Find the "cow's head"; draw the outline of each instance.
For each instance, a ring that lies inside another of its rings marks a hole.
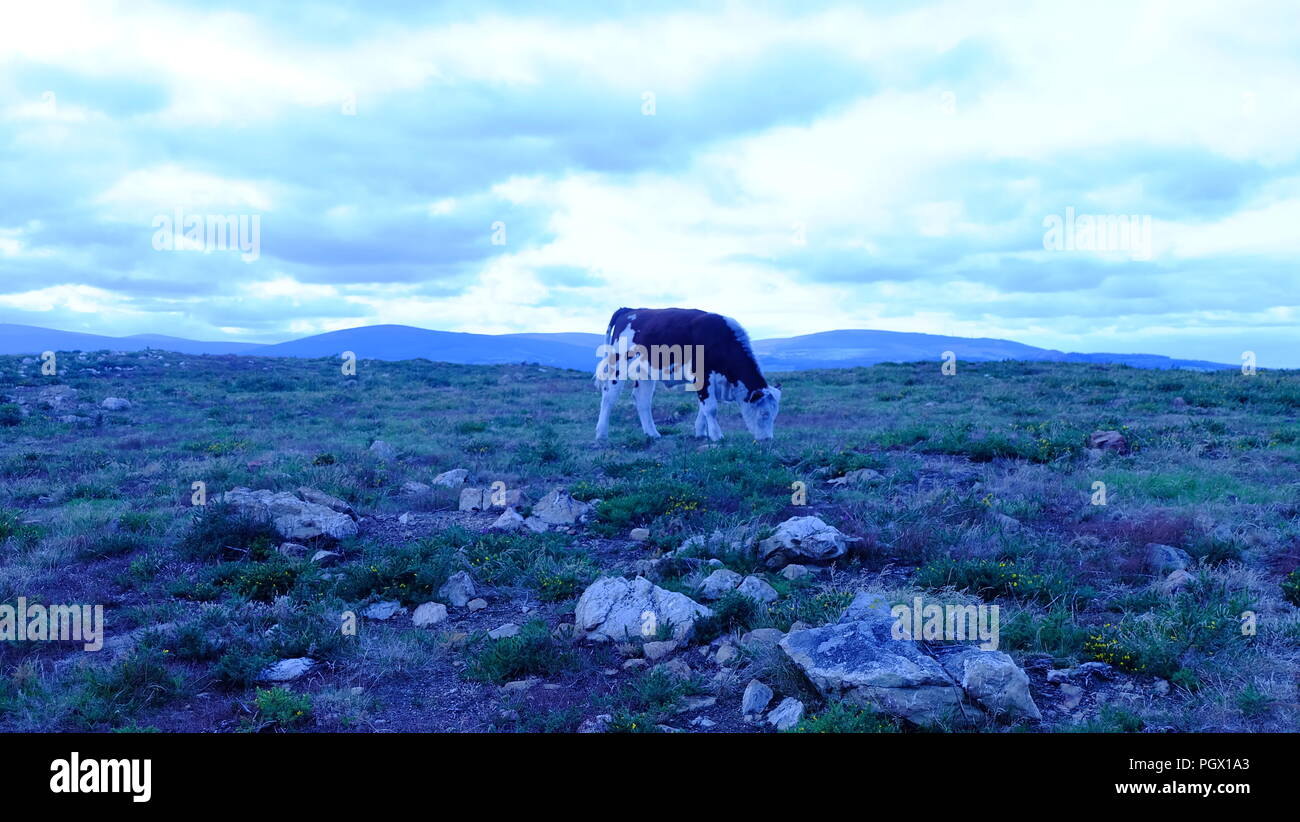
[[[749,431],[758,440],[771,439],[773,435],[774,423],[779,411],[781,392],[779,386],[773,385],[763,389],[752,391],[740,405],[742,417]]]

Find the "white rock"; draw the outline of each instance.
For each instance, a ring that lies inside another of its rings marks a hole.
[[[315,661],[307,657],[280,660],[262,671],[259,677],[259,681],[276,682],[286,682],[296,680],[311,670],[315,666]]]
[[[629,538],[635,541],[644,541],[649,539],[650,533],[648,529],[644,528],[633,528],[629,534]]]
[[[794,580],[804,577],[810,573],[805,566],[798,564],[789,564],[781,571],[781,575],[788,580]]]
[[[423,628],[430,627],[447,619],[448,613],[446,606],[436,602],[427,602],[417,607],[413,614],[413,627]]]
[[[457,488],[464,484],[469,474],[468,469],[456,468],[439,474],[431,481],[434,485],[451,488]]]
[[[664,657],[670,654],[677,649],[678,645],[676,641],[670,640],[668,641],[658,641],[645,643],[643,647],[643,652],[646,659],[651,661],[655,661]]]
[[[270,523],[282,537],[290,541],[303,541],[323,536],[335,539],[342,539],[356,535],[358,531],[357,523],[350,517],[320,504],[300,499],[292,493],[250,489],[239,487],[220,495],[221,500],[230,504],[239,512],[259,521]]]
[[[517,636],[520,632],[520,626],[514,623],[506,623],[488,632],[488,636],[493,639],[499,639]]]
[[[482,510],[487,507],[484,500],[484,490],[480,488],[463,488],[460,493],[458,507],[459,511],[475,511]]]
[[[108,397],[103,400],[100,405],[103,409],[111,411],[123,411],[131,408],[131,403],[127,400],[123,398],[113,397]]]
[[[575,609],[575,621],[578,638],[596,641],[622,641],[632,638],[654,638],[663,626],[672,625],[674,638],[682,641],[690,637],[696,619],[713,614],[711,610],[682,594],[662,589],[641,576],[631,581],[620,577],[603,577],[592,583],[580,597]]]
[[[714,600],[719,599],[737,587],[742,582],[743,578],[739,573],[725,569],[714,570],[700,585],[700,598],[707,600]]]
[[[772,689],[757,679],[751,679],[743,692],[741,710],[743,716],[756,716],[762,714],[766,709],[774,695]]]
[[[573,499],[567,491],[561,488],[556,488],[546,495],[532,510],[532,515],[548,525],[570,525],[576,523],[591,510],[591,505]]]
[[[520,530],[525,527],[525,522],[523,517],[512,507],[506,509],[489,528],[489,530],[496,531],[510,532]]]
[[[487,601],[481,598],[476,598],[469,601],[466,606],[468,610],[472,612],[484,609],[487,607]]]
[[[779,597],[778,592],[763,579],[755,575],[750,575],[743,580],[736,590],[740,594],[751,598],[764,604],[776,601]]]
[[[413,481],[407,481],[402,485],[401,490],[403,494],[414,496],[419,496],[427,494],[432,490],[430,486],[424,483]]]
[[[789,696],[768,714],[768,721],[777,731],[783,731],[794,727],[803,719],[804,706],[802,702]]]
[[[440,598],[449,602],[456,607],[463,607],[476,596],[476,589],[472,577],[465,571],[458,571],[450,576],[447,582],[439,589],[438,594]]]
[[[373,604],[363,611],[363,616],[376,620],[386,620],[399,613],[404,612],[405,609],[396,601],[386,601]]]
[[[384,441],[380,440],[376,440],[369,448],[370,453],[383,460],[391,460],[396,458],[397,454],[396,449]]]
[[[802,559],[817,562],[827,562],[842,556],[847,552],[848,540],[843,533],[814,516],[802,516],[789,519],[779,525],[772,536],[760,542],[758,546],[759,557],[770,567],[779,567],[793,559]]]

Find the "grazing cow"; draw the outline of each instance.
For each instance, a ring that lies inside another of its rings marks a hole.
[[[756,439],[771,439],[781,397],[780,385],[770,385],[762,375],[745,331],[736,321],[720,315],[692,309],[643,309],[620,308],[611,317],[595,376],[602,396],[596,434],[598,441],[607,438],[610,413],[626,381],[632,383],[635,403],[643,430],[650,437],[659,438],[651,413],[652,396],[658,383],[673,386],[689,383],[700,403],[695,425],[695,435],[717,441],[723,436],[716,415],[719,400],[739,402],[743,421]]]

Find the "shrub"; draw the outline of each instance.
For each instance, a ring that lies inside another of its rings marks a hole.
[[[576,656],[552,637],[546,623],[538,618],[525,624],[518,635],[495,640],[483,637],[478,641],[466,674],[474,679],[500,684],[530,676],[550,677],[573,668],[576,662]]]
[[[693,633],[694,641],[702,644],[710,642],[717,637],[730,632],[747,630],[757,625],[764,614],[763,606],[755,600],[731,590],[713,605],[711,616],[699,618],[694,622]]]
[[[256,552],[267,556],[279,540],[278,535],[270,525],[239,513],[230,505],[223,503],[214,503],[198,507],[187,530],[178,543],[178,548],[187,558],[208,560],[217,558],[231,551],[245,551],[251,556]]]
[[[256,697],[259,720],[280,730],[289,730],[309,724],[312,719],[312,702],[309,694],[297,694],[283,687],[277,686],[268,690],[258,689]]]
[[[807,716],[798,724],[788,731],[793,733],[898,733],[898,725],[889,718],[879,715],[872,708],[856,706],[834,700],[828,704],[826,709],[814,715]]]

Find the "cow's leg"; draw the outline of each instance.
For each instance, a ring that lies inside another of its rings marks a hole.
[[[605,380],[600,382],[601,398],[601,403],[596,431],[596,440],[603,440],[607,438],[610,413],[622,391],[624,380]]]
[[[701,400],[698,410],[695,425],[695,437],[704,437],[708,436],[708,431],[707,418],[704,409],[704,400]]]
[[[648,437],[655,438],[661,437],[652,418],[652,400],[655,389],[655,382],[651,380],[638,380],[634,385],[634,400],[643,430]]]
[[[716,441],[721,440],[723,436],[721,428],[716,417],[718,405],[717,396],[710,395],[702,404],[701,409],[705,419],[706,432],[711,441]]]

